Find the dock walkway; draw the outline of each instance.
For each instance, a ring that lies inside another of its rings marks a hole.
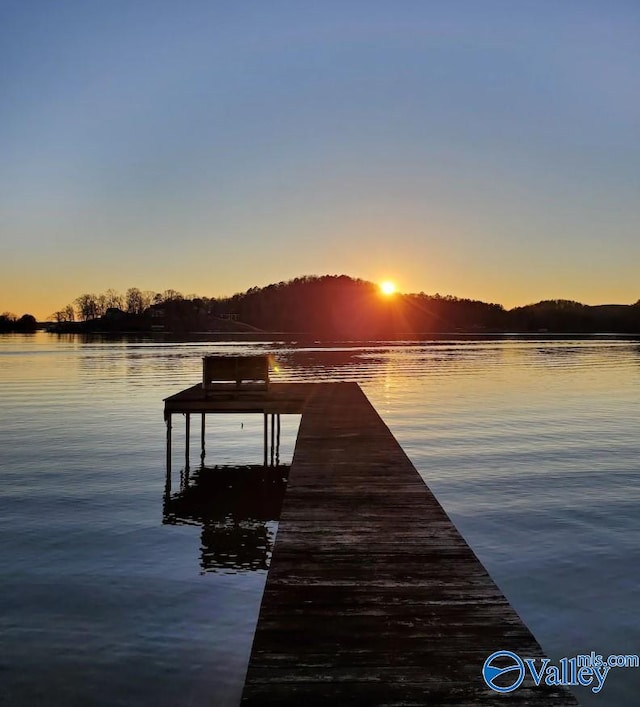
[[[274,551],[266,585],[242,699],[242,705],[490,705],[576,705],[575,699],[561,688],[532,685],[530,681],[509,694],[499,694],[486,686],[480,673],[485,659],[496,650],[511,650],[523,657],[543,656],[540,647],[451,522],[381,418],[356,383],[319,383],[305,389],[303,413]]]

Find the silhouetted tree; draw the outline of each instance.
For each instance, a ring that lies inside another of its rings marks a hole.
[[[16,331],[29,332],[36,331],[37,327],[37,322],[34,316],[30,314],[24,314],[19,318],[15,324]]]
[[[18,318],[15,314],[8,312],[4,312],[0,317],[0,332],[34,332],[37,328],[37,322],[34,316],[30,314],[25,314]]]
[[[10,312],[6,311],[0,315],[0,331],[6,332],[14,330],[15,323],[17,319],[16,315]]]
[[[98,312],[99,306],[97,300],[97,296],[94,294],[82,294],[75,301],[79,314],[81,320],[86,321],[94,319],[98,316]]]
[[[135,287],[132,287],[127,290],[125,298],[126,306],[126,311],[131,314],[142,314],[145,308],[145,304],[143,294],[139,288]]]
[[[48,318],[52,319],[58,323],[72,322],[75,321],[75,311],[73,306],[69,304],[62,309],[55,312]]]
[[[169,301],[182,300],[184,299],[183,295],[178,291],[171,289],[166,289],[162,294],[162,301],[167,302]]]
[[[104,296],[105,300],[105,311],[109,309],[118,309],[123,310],[125,306],[125,298],[119,293],[115,290],[110,288],[106,291]]]

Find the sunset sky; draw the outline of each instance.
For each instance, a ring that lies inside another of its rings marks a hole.
[[[370,280],[393,279],[400,291],[449,294],[516,306],[550,298],[576,299],[586,303],[630,303],[640,299],[640,4],[635,0],[390,0],[256,0],[0,0],[0,311],[29,312],[42,319],[83,293],[131,287],[219,296],[305,274],[347,274]]]

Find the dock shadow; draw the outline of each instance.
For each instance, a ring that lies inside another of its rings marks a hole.
[[[289,466],[266,467],[261,465],[244,466],[232,466],[200,467],[192,472],[182,470],[178,492],[172,493],[171,478],[167,479],[163,507],[163,525],[201,525],[200,565],[203,573],[218,572],[233,573],[268,569],[287,482]]]

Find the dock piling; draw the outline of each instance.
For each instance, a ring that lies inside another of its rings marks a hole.
[[[271,415],[271,426],[270,441],[271,445],[270,452],[270,466],[272,467],[274,466],[275,442],[275,427],[274,423],[275,419],[275,415],[273,412]]]
[[[267,413],[263,413],[264,443],[264,467],[266,468],[268,464],[268,417]]]
[[[190,413],[186,413],[185,416],[186,419],[185,424],[185,466],[188,471],[189,465],[190,431]]]
[[[200,458],[201,466],[204,466],[205,452],[205,415],[204,411],[201,415],[201,449]]]
[[[171,430],[172,432],[171,414],[169,413],[165,415],[166,427],[166,463],[167,473],[170,478],[171,472],[171,457],[172,449]]]

